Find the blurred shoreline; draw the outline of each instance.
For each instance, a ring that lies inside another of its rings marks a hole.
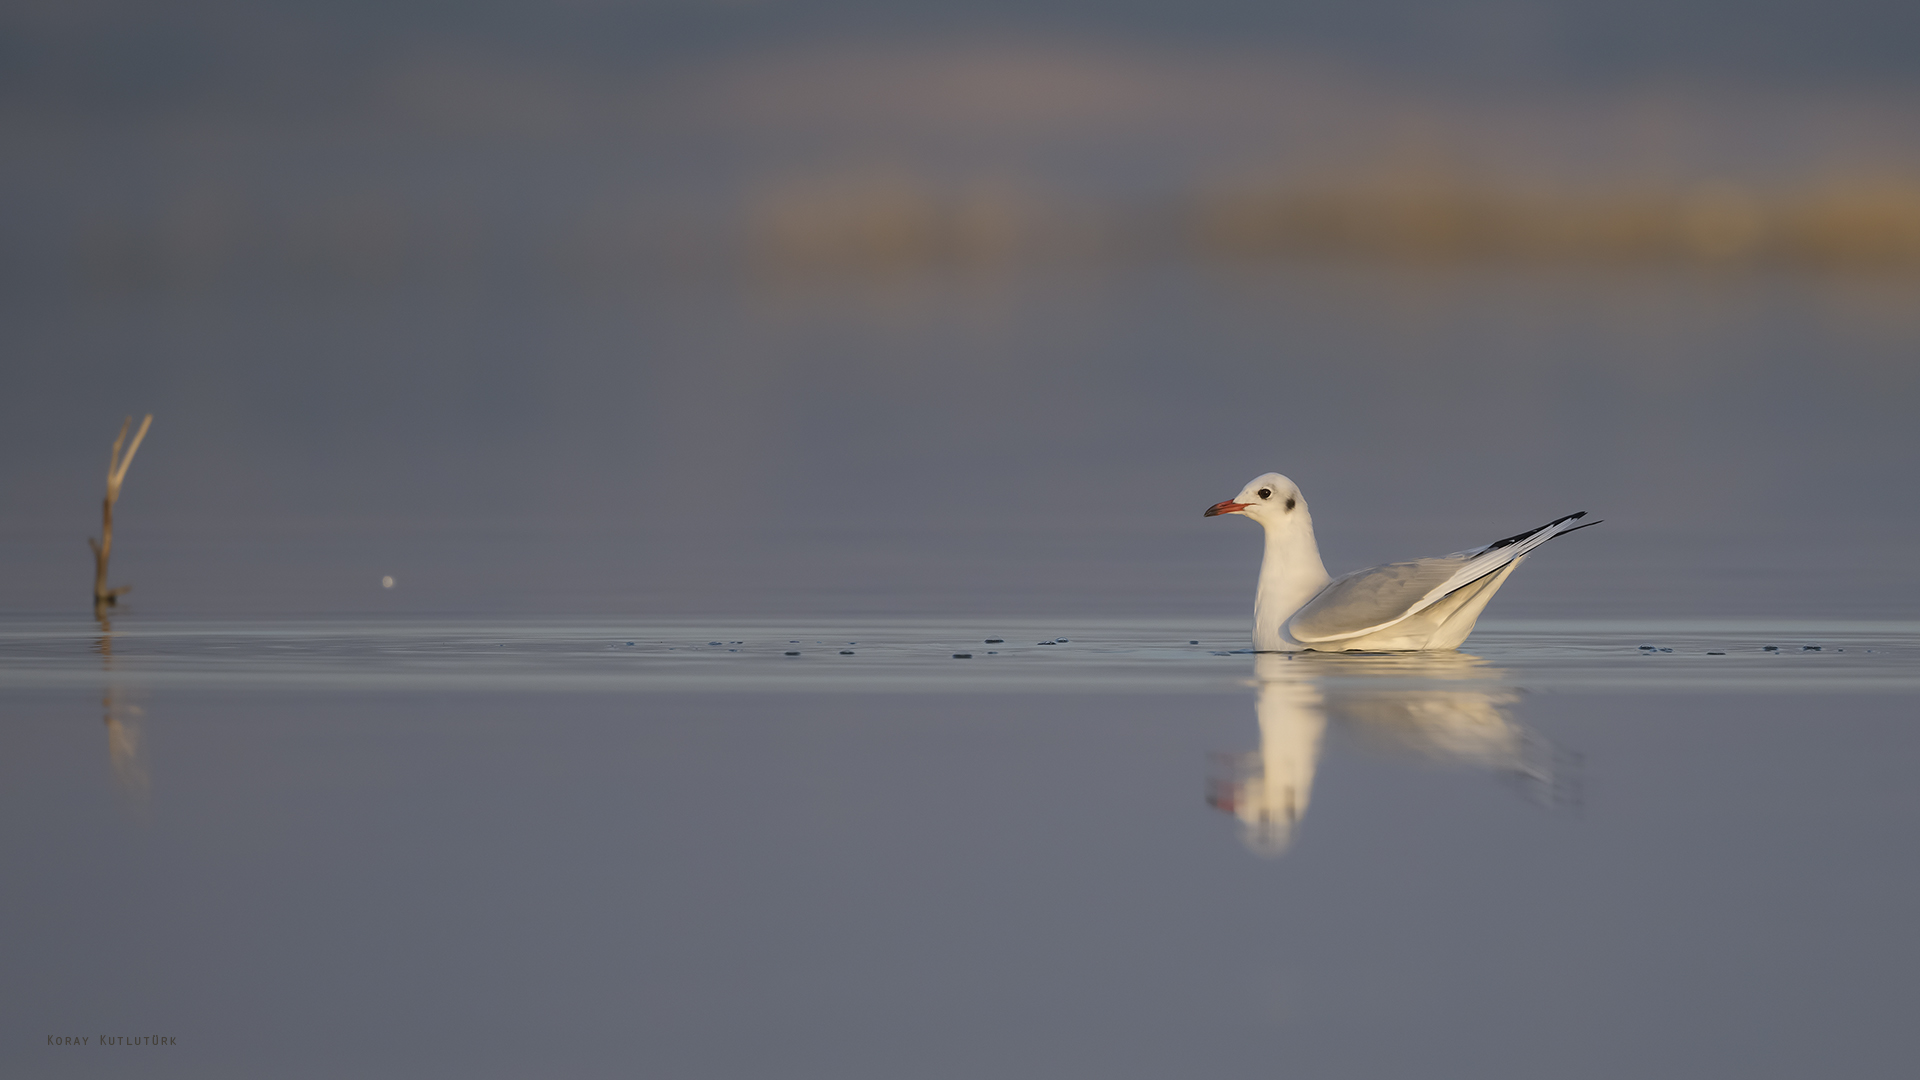
[[[943,45],[794,46],[630,71],[445,50],[395,59],[298,109],[194,97],[118,107],[0,92],[0,129],[16,150],[0,171],[0,270],[12,283],[83,290],[195,289],[259,280],[380,283],[494,274],[581,281],[710,267],[776,274],[882,274],[922,266],[1000,267],[1165,258],[1229,263],[1269,259],[1740,266],[1907,273],[1920,265],[1920,95],[1903,88],[1801,91],[1674,83],[1501,94],[1431,85],[1321,58],[1248,50],[965,41]]]
[[[744,271],[778,277],[818,274],[882,276],[906,269],[952,267],[991,272],[1030,266],[1161,260],[1220,262],[1347,260],[1396,263],[1552,263],[1618,266],[1774,267],[1810,271],[1910,273],[1920,269],[1920,179],[1866,174],[1771,190],[1715,180],[1674,187],[1518,188],[1493,179],[1446,176],[1372,176],[1217,188],[1182,198],[1107,205],[1004,183],[956,185],[899,174],[770,184],[735,211],[645,222],[583,210],[539,227],[457,218],[397,201],[328,204],[278,216],[241,205],[182,212],[196,223],[186,229],[168,214],[91,218],[73,233],[7,245],[11,276],[88,291],[188,290],[268,280],[381,284],[424,279],[462,279],[490,265],[575,282],[667,271]]]

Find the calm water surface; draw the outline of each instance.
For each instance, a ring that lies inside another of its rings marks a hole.
[[[1915,908],[1920,624],[1894,621],[1486,622],[1462,654],[1424,657],[1250,656],[1241,624],[1156,618],[1053,623],[381,619],[54,619],[0,620],[0,690],[12,748],[3,767],[5,1072],[25,1076],[461,1075],[1166,1076],[1230,1070],[1301,1076],[1892,1076],[1918,1052]],[[173,1049],[46,1047],[61,1035],[174,1035]]]

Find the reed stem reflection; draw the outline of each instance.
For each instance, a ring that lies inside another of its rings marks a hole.
[[[144,810],[150,791],[150,778],[140,752],[142,708],[127,700],[113,673],[113,629],[110,621],[104,614],[97,617],[101,630],[94,649],[101,656],[103,669],[103,720],[107,731],[109,756],[117,786],[138,810]]]
[[[1279,856],[1291,846],[1308,807],[1326,729],[1331,722],[1364,743],[1408,751],[1430,759],[1488,769],[1516,782],[1529,797],[1548,804],[1569,801],[1572,789],[1570,759],[1513,719],[1508,709],[1520,696],[1505,672],[1470,654],[1451,652],[1383,655],[1261,653],[1255,657],[1256,711],[1261,743],[1257,751],[1216,756],[1207,802],[1242,821],[1247,848],[1264,857]]]

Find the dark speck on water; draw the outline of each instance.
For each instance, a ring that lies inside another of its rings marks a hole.
[[[1778,652],[1778,646],[1769,645],[1763,647],[1763,651],[1774,652]]]
[[[973,658],[972,653],[955,653],[951,656],[956,659],[969,659]]]
[[[1802,645],[1802,651],[1821,651],[1822,646],[1814,645]]]
[[[838,655],[848,656],[855,655],[854,650],[841,650]]]
[[[1200,643],[1196,640],[1190,640],[1189,643],[1191,645],[1197,645]]]
[[[1643,651],[1650,652],[1657,651],[1655,646],[1648,644],[1643,644],[1637,647]]]
[[[1705,655],[1712,655],[1716,656],[1723,655],[1727,655],[1722,651],[1715,651],[1709,650]]]
[[[1004,639],[995,638],[993,639],[985,639],[984,642],[990,644],[1004,643]]]
[[[1057,639],[1057,643],[1066,643],[1070,640],[1063,637]]]
[[[1054,641],[1049,640],[1047,641],[1042,641],[1035,644],[1039,645],[1048,646],[1058,644]]]
[[[795,651],[788,651],[783,654],[789,656],[799,656],[801,652]]]

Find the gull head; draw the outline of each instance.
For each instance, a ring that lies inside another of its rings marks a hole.
[[[1206,510],[1204,516],[1209,517],[1236,514],[1252,518],[1265,526],[1285,521],[1305,510],[1305,501],[1295,483],[1285,476],[1277,473],[1268,473],[1251,480],[1234,499],[1215,504]]]

